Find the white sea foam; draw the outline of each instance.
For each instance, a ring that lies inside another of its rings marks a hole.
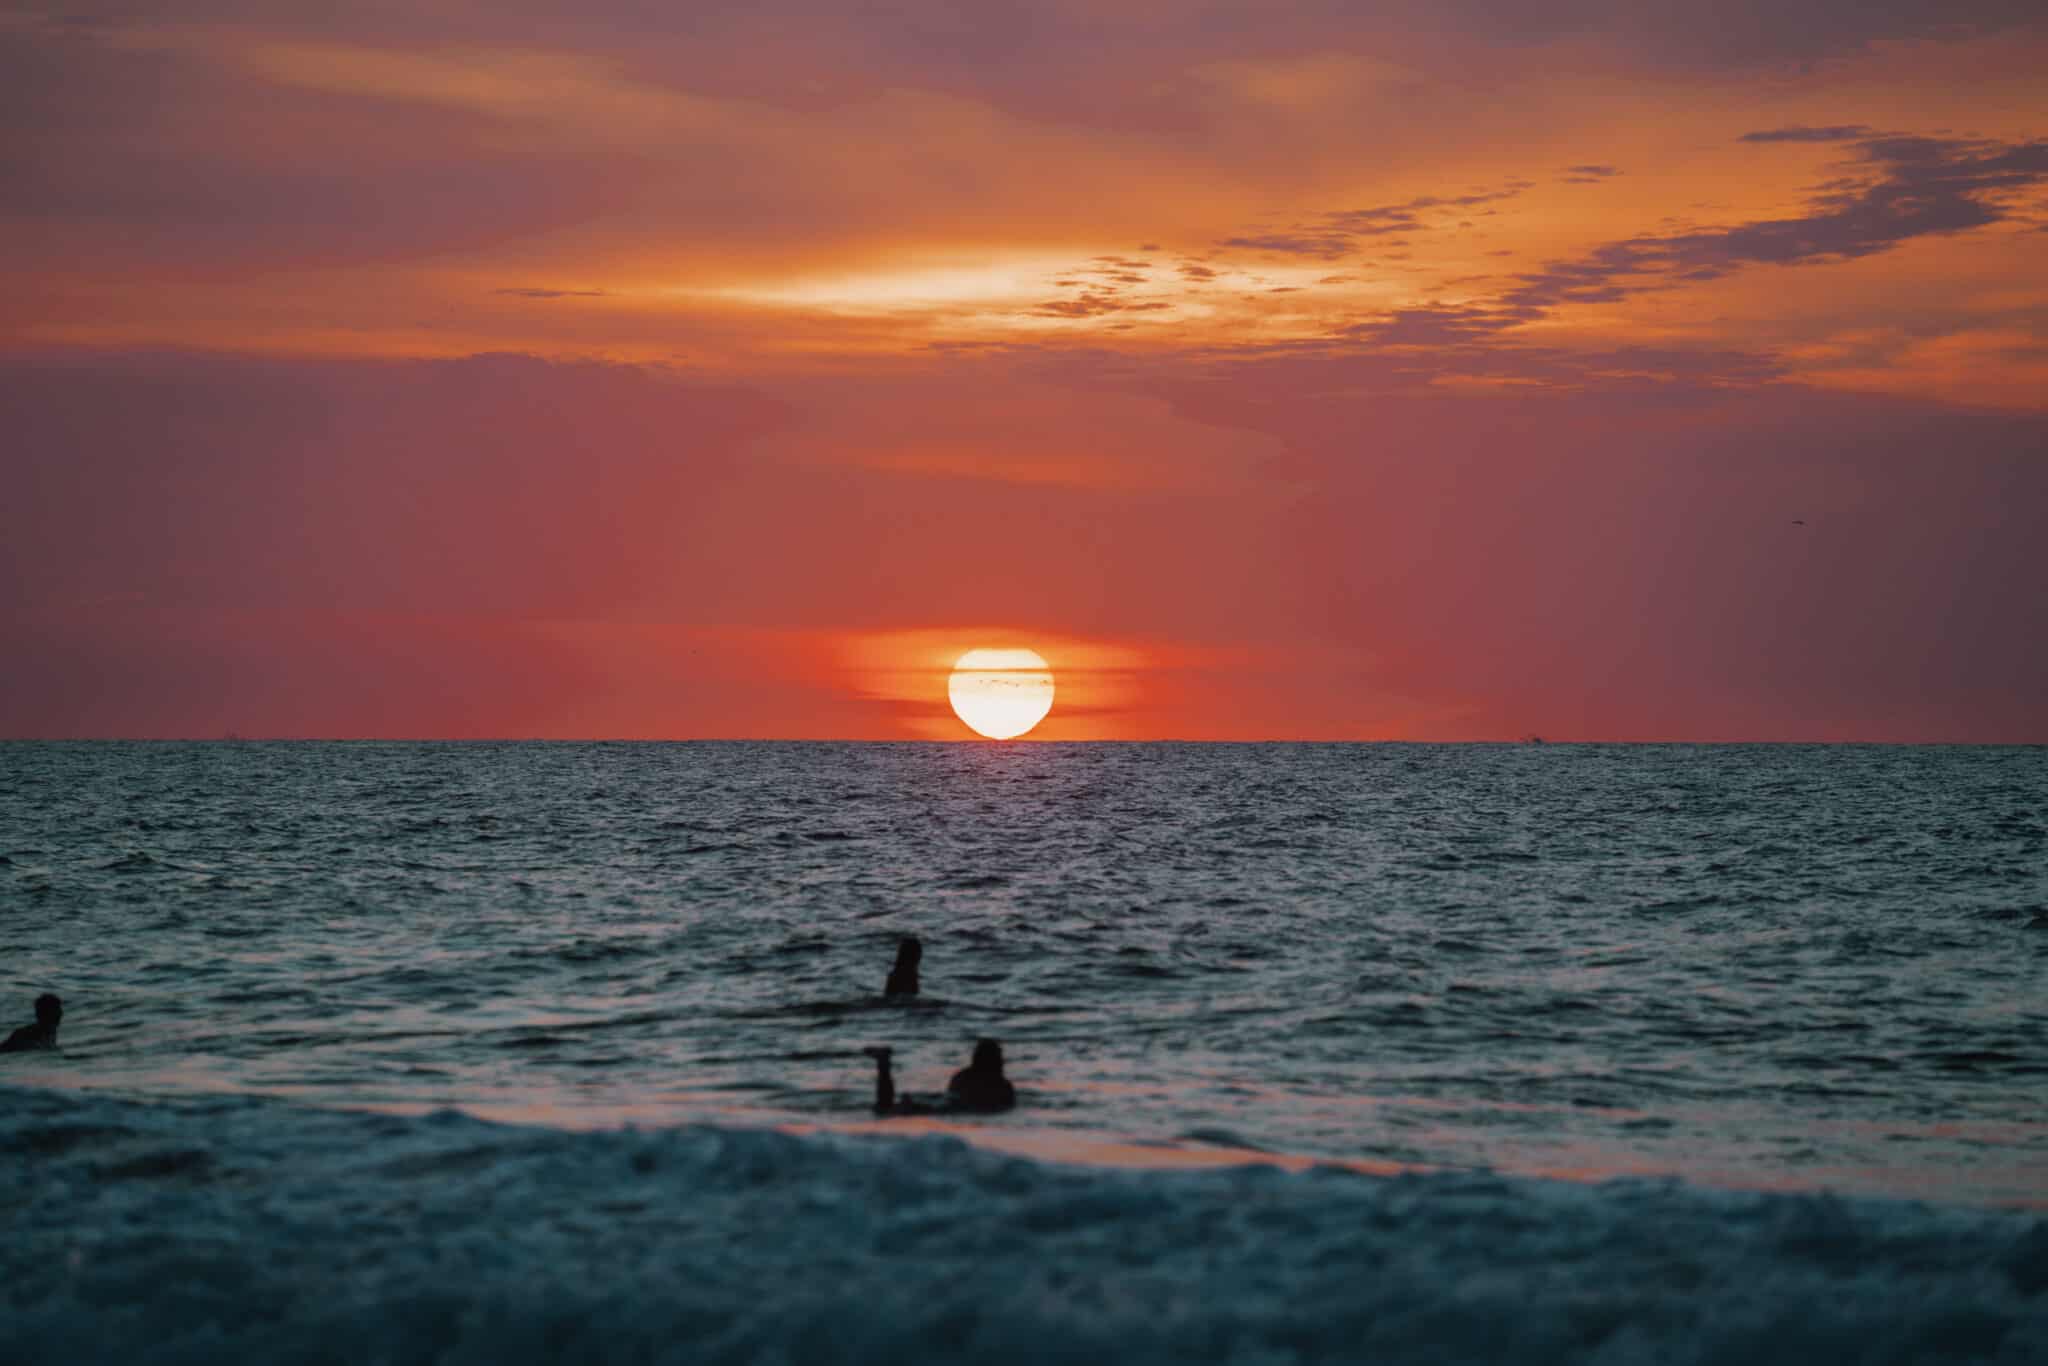
[[[1063,1166],[991,1154],[950,1138],[882,1139],[704,1127],[595,1133],[500,1126],[448,1112],[421,1117],[317,1110],[242,1096],[152,1103],[16,1088],[0,1090],[0,1362],[840,1362],[1007,1361],[2030,1362],[2048,1361],[2048,1221],[2022,1214],[1809,1195],[1740,1194],[1643,1181],[1587,1186],[1465,1173],[1378,1178],[1334,1170],[1119,1171]]]

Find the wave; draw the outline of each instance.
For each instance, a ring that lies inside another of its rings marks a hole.
[[[144,851],[133,850],[113,860],[100,865],[102,871],[129,873],[144,872],[161,867],[166,866],[163,862]]]
[[[9,1234],[0,1244],[0,1360],[584,1361],[1037,1362],[1048,1358],[1173,1363],[1355,1360],[1568,1362],[2011,1361],[2048,1359],[2048,1220],[2029,1215],[1811,1195],[1736,1194],[1640,1180],[1589,1187],[1461,1172],[1377,1177],[1332,1169],[1112,1170],[1003,1157],[946,1136],[895,1139],[716,1128],[576,1133],[498,1125],[448,1112],[419,1117],[320,1110],[243,1096],[142,1103],[58,1092],[0,1089],[0,1188]]]

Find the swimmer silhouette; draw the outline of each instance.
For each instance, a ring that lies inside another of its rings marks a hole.
[[[945,1096],[935,1102],[895,1093],[891,1063],[893,1049],[873,1046],[862,1050],[876,1061],[877,1071],[874,1108],[876,1115],[937,1115],[967,1113],[995,1113],[1008,1110],[1015,1105],[1015,1090],[1005,1075],[1001,1045],[990,1038],[977,1042],[970,1065],[953,1074]]]
[[[906,936],[900,941],[896,960],[887,980],[885,988],[885,996],[917,996],[920,990],[919,969],[922,953],[921,941],[914,936]]]
[[[0,1045],[0,1053],[55,1049],[58,1026],[62,1017],[62,1002],[55,994],[42,994],[34,1003],[36,1021],[15,1030]]]

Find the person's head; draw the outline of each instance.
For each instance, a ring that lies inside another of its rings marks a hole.
[[[1004,1060],[1001,1046],[996,1040],[984,1038],[977,1042],[972,1057],[973,1069],[1000,1074],[1003,1070]]]
[[[899,943],[896,964],[897,969],[916,968],[921,961],[922,951],[921,941],[914,936],[906,936]]]
[[[56,1028],[62,1017],[62,1002],[56,995],[46,993],[36,999],[34,1007],[38,1024],[51,1029]]]

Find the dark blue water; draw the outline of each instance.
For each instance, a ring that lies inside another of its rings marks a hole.
[[[1988,1205],[2048,1199],[2048,752],[2037,748],[690,744],[215,744],[0,745],[0,999],[22,1018],[41,989],[67,998],[61,1054],[0,1059],[0,1081],[125,1093],[264,1092],[343,1107],[460,1108],[575,1127],[696,1120],[794,1126],[861,1122],[870,1077],[861,1045],[894,1043],[910,1086],[939,1085],[979,1035],[1003,1040],[1025,1104],[977,1131],[998,1144],[1060,1154],[1141,1145],[1167,1163],[1218,1145],[1352,1160],[1562,1174],[1673,1173],[1707,1185],[1836,1189]],[[912,1009],[877,1000],[896,937],[925,938],[925,999]]]

